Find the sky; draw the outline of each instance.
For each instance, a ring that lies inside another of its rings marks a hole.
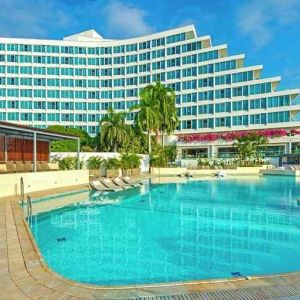
[[[174,0],[144,0],[140,1],[120,0],[0,0],[0,37],[17,37],[55,39],[61,39],[65,36],[90,29],[94,29],[105,38],[114,39],[128,38],[166,30],[190,24],[195,24],[198,35],[211,35],[213,45],[228,44],[228,51],[230,55],[246,53],[245,66],[264,64],[263,77],[282,76],[282,80],[277,90],[288,88],[300,88],[300,0]]]

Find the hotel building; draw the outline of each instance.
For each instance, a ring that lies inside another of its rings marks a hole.
[[[206,155],[213,156],[221,156],[232,151],[230,143],[224,139],[203,138],[201,134],[205,134],[274,129],[274,137],[270,139],[269,150],[274,153],[287,152],[297,149],[297,143],[300,139],[297,135],[275,134],[281,128],[287,132],[300,127],[297,115],[300,110],[300,105],[296,98],[300,89],[276,91],[281,77],[262,78],[262,65],[248,66],[244,64],[245,54],[228,55],[227,45],[213,45],[210,36],[198,37],[193,25],[141,37],[124,40],[111,40],[102,38],[99,34],[92,30],[66,37],[62,40],[0,38],[0,121],[4,121],[44,128],[56,124],[84,129],[91,135],[95,135],[99,130],[99,121],[110,107],[118,111],[129,109],[138,102],[138,94],[143,87],[156,81],[161,81],[175,90],[177,109],[180,123],[174,135],[169,141],[176,141],[180,154],[190,156]],[[127,115],[128,123],[134,120],[134,111]],[[198,134],[198,138],[186,138],[194,134]]]

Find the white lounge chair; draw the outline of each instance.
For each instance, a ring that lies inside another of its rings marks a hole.
[[[119,187],[124,188],[122,189],[127,189],[132,187],[131,185],[127,184],[119,178],[113,178],[112,180],[114,184],[115,184]]]
[[[112,188],[109,188],[105,186],[98,180],[94,180],[90,182],[89,185],[92,190],[101,191],[109,191],[113,192],[116,190]]]
[[[142,185],[143,185],[143,183],[139,181],[133,181],[130,177],[126,176],[124,177],[122,177],[122,179],[125,183],[135,187]]]
[[[101,180],[101,182],[105,187],[110,188],[116,191],[120,191],[124,189],[124,188],[119,187],[115,184],[109,179],[107,178],[105,178]]]

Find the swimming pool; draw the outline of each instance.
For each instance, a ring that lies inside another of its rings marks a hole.
[[[30,224],[33,234],[43,256],[50,268],[65,277],[80,282],[101,285],[116,285],[158,283],[231,277],[233,272],[240,272],[243,276],[269,274],[296,271],[300,270],[299,248],[300,244],[300,208],[297,204],[300,192],[295,178],[271,176],[260,178],[256,177],[235,179],[198,181],[191,180],[186,183],[152,184],[118,193],[87,197],[83,201],[50,211],[39,213],[33,216]]]

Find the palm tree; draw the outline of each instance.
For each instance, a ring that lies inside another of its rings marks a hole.
[[[237,138],[237,140],[233,145],[237,150],[237,155],[239,159],[239,161],[241,165],[246,164],[246,161],[250,159],[250,158],[254,158],[256,163],[260,164],[260,161],[261,155],[258,148],[268,143],[268,139],[265,137],[259,134],[253,133],[255,134],[248,134],[248,135]]]
[[[148,131],[148,154],[151,155],[151,133],[157,131],[160,125],[159,102],[157,97],[155,88],[152,84],[143,89],[140,93],[140,103],[132,108],[138,110],[136,117],[135,122],[138,128],[142,131]]]
[[[267,144],[268,143],[268,139],[260,134],[254,134],[256,133],[250,135],[250,136],[253,147],[255,151],[255,155],[257,163],[260,164],[260,163],[262,156],[261,151],[260,153],[259,148]]]
[[[162,139],[162,145],[164,148],[164,137],[165,133],[170,134],[175,130],[177,126],[179,121],[177,116],[176,107],[176,96],[174,90],[169,87],[164,86],[161,82],[157,82],[154,86],[155,91],[157,99],[159,102],[160,124],[159,128],[161,133]]]
[[[233,146],[236,147],[237,151],[237,158],[238,156],[240,166],[245,165],[246,165],[247,160],[249,159],[255,155],[255,151],[252,144],[251,140],[248,135],[247,136],[243,136],[236,139],[237,141],[233,143]]]
[[[125,123],[125,118],[126,114],[122,112],[117,114],[114,110],[110,108],[107,115],[104,116],[100,121],[100,129],[101,127],[100,139],[101,143],[103,143],[107,146],[114,149],[114,152],[117,152],[117,148],[129,142],[129,135],[131,130],[131,126]]]

